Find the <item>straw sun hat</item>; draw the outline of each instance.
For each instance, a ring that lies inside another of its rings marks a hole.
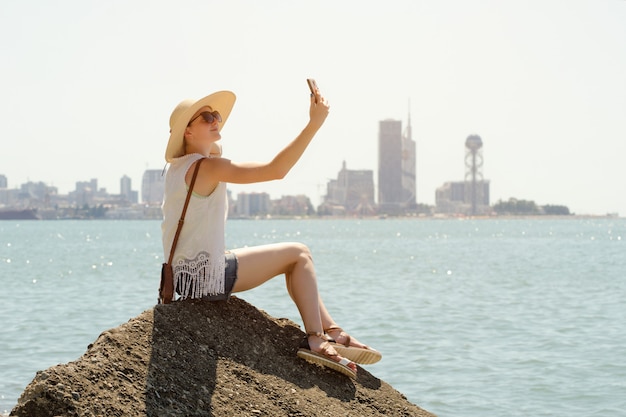
[[[197,111],[206,106],[210,107],[213,111],[217,111],[220,113],[222,120],[218,127],[220,131],[226,122],[235,102],[236,97],[234,93],[229,91],[219,91],[196,101],[189,99],[182,101],[173,111],[170,118],[170,135],[166,150],[165,156],[166,162],[170,162],[175,158],[184,155],[184,132],[192,117]]]

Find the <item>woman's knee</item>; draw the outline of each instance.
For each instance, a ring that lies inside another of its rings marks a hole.
[[[284,243],[288,248],[289,257],[288,268],[286,272],[288,277],[289,277],[294,270],[300,268],[304,268],[308,269],[312,267],[313,263],[312,255],[310,249],[304,244],[297,242],[288,242]]]
[[[313,259],[312,254],[308,246],[302,243],[296,242],[289,243],[293,248],[295,252],[297,257],[299,260],[303,260],[308,262],[312,262]]]
[[[310,257],[312,256],[309,248],[306,244],[298,242],[293,242],[292,244],[303,254],[304,254]]]

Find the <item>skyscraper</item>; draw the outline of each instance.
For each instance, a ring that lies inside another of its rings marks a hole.
[[[142,202],[149,204],[158,204],[162,203],[164,194],[164,178],[162,170],[145,170],[142,179]]]
[[[379,122],[379,155],[378,178],[378,200],[380,211],[384,213],[398,213],[402,210],[416,205],[416,147],[412,137],[411,126],[409,117],[407,129],[402,133],[402,122],[395,120],[385,120]]]
[[[402,142],[403,147],[402,166],[402,180],[403,198],[407,205],[407,207],[415,206],[417,204],[416,171],[416,143],[412,138],[412,131],[410,115],[410,105],[409,110],[407,127],[403,135]]]
[[[124,175],[120,180],[120,195],[127,200],[130,201],[131,193],[131,185],[132,183],[131,178],[126,175]]]
[[[132,183],[131,178],[125,175],[120,179],[120,193],[121,199],[133,204],[138,203],[138,192],[133,190],[132,189]]]

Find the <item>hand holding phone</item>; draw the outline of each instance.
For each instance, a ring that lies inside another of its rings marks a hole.
[[[319,88],[318,87],[315,80],[311,78],[307,78],[307,83],[311,92],[311,94],[315,97],[315,101],[317,104],[317,100],[318,92]]]

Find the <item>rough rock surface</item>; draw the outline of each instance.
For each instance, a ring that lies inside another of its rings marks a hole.
[[[116,328],[103,332],[79,360],[40,371],[25,389],[11,415],[29,417],[76,416],[396,416],[434,416],[410,402],[401,394],[360,367],[356,380],[306,362],[295,355],[297,347],[304,334],[296,324],[286,319],[275,319],[240,299],[233,297],[227,302],[189,301],[157,306]]]

